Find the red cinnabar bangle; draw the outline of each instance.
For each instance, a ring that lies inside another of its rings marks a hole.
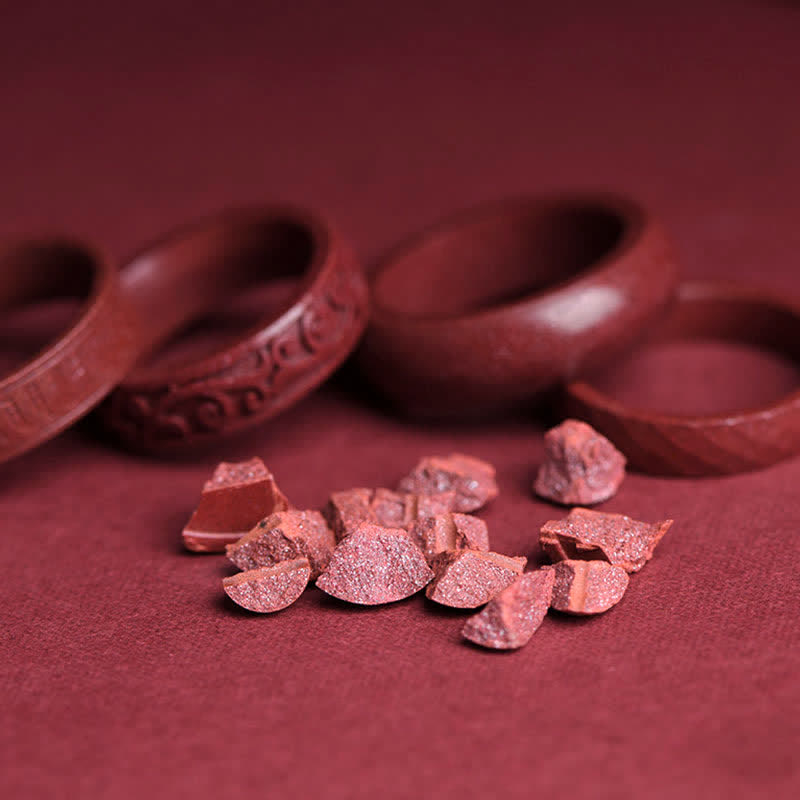
[[[384,259],[372,280],[373,315],[361,352],[360,363],[373,384],[401,411],[416,416],[437,418],[482,416],[527,404],[536,393],[579,375],[584,366],[605,363],[632,342],[672,296],[677,272],[668,242],[659,224],[632,200],[606,195],[571,195],[548,198],[517,198],[469,211],[419,235]]]
[[[368,297],[365,279],[349,247],[326,221],[304,210],[279,207],[228,212],[172,233],[137,255],[121,270],[121,285],[125,296],[143,321],[143,349],[151,350],[170,335],[180,323],[188,322],[216,307],[232,294],[265,279],[303,276],[295,296],[281,313],[267,317],[238,341],[208,356],[170,368],[138,366],[112,394],[101,410],[103,421],[128,447],[156,453],[173,451],[250,427],[278,414],[317,387],[342,363],[355,346],[367,322]]]
[[[4,249],[0,256],[0,307],[13,307],[33,301],[57,298],[80,298],[83,303],[78,319],[63,335],[31,361],[0,380],[0,462],[12,458],[55,436],[97,404],[130,369],[140,352],[136,329],[126,303],[119,290],[116,272],[109,264],[83,245],[70,240],[51,239],[20,242]]]
[[[699,476],[737,473],[770,465],[800,452],[800,389],[771,405],[715,415],[671,415],[624,406],[584,380],[567,386],[567,413],[587,421],[612,440],[635,469],[652,474]],[[654,341],[712,338],[757,345],[798,360],[800,335],[800,305],[780,296],[756,289],[715,282],[689,282],[679,288],[678,301],[668,318],[654,331]]]

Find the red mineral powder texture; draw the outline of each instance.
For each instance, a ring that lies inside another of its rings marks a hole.
[[[434,561],[433,566],[435,577],[426,590],[427,598],[443,605],[459,608],[474,608],[488,602],[511,583],[523,572],[527,559],[523,557],[510,557],[498,553],[473,550],[462,550],[442,553]]]
[[[254,458],[248,461],[236,463],[221,463],[216,469],[212,477],[204,486],[199,504],[183,531],[183,541],[188,550],[200,552],[223,552],[227,544],[235,542],[246,533],[260,520],[276,511],[286,510],[289,506],[287,499],[279,489],[272,475],[259,458]]]
[[[551,605],[556,610],[577,615],[587,615],[605,612],[621,600],[629,583],[629,575],[624,569],[604,561],[565,560],[557,563],[551,569],[555,576]]]
[[[325,592],[342,600],[363,605],[374,605],[394,602],[410,596],[424,588],[433,577],[422,552],[413,542],[406,531],[363,523],[338,543],[327,568],[317,580],[316,585]]]
[[[335,546],[335,537],[319,511],[288,510],[274,513],[260,522],[248,533],[235,543],[227,546],[226,551],[228,558],[241,570],[248,570],[302,557],[308,558],[311,569],[311,580],[315,580],[327,566]]]
[[[307,559],[299,558],[268,567],[263,567],[239,573],[233,576],[223,579],[223,588],[227,595],[237,604],[251,611],[259,613],[271,613],[287,607],[298,599],[307,585],[311,574],[310,566]]]
[[[487,524],[482,520],[467,514],[447,513],[417,520],[408,528],[412,538],[423,551],[429,563],[439,554],[447,551],[467,549],[489,551],[489,542]]]
[[[535,492],[543,498],[567,505],[590,505],[605,501],[617,492],[625,476],[625,458],[610,441],[584,422],[569,419],[545,434],[545,460],[539,470],[534,486]]]
[[[493,598],[483,610],[468,620],[462,630],[463,637],[472,642],[487,648],[504,650],[520,648],[526,644],[541,624],[550,605],[555,575],[553,568],[545,568],[522,575]]]
[[[630,573],[640,570],[652,556],[655,547],[673,523],[672,519],[652,524],[635,520],[621,514],[605,513],[576,507],[564,519],[549,521],[541,528],[540,545],[552,561],[599,559],[621,567]]]
[[[445,492],[428,496],[423,496],[384,489],[356,488],[332,494],[324,512],[326,518],[338,541],[364,523],[393,528],[406,528],[417,519],[443,513],[451,510],[455,501],[455,492]]]
[[[461,454],[452,454],[446,457],[433,456],[424,458],[420,461],[410,474],[401,480],[398,486],[400,491],[423,495],[429,495],[452,491],[456,492],[455,503],[451,510],[459,512],[470,512],[479,509],[498,495],[498,489],[495,477],[495,469],[491,464],[476,458]]]

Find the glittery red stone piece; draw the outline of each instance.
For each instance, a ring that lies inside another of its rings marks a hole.
[[[366,488],[354,488],[344,491],[334,492],[330,497],[327,505],[323,512],[337,539],[343,538],[347,532],[353,530],[363,522],[377,523],[377,519],[371,509],[373,490]]]
[[[489,551],[488,529],[485,522],[479,518],[464,514],[454,513],[447,513],[417,520],[408,528],[412,538],[423,551],[429,563],[440,553],[453,550],[470,549],[484,551]]]
[[[211,478],[204,483],[203,492],[219,489],[227,488],[268,478],[270,473],[260,458],[255,457],[247,461],[241,462],[221,462],[216,468]]]
[[[425,592],[429,599],[441,604],[459,608],[473,608],[488,602],[511,583],[523,572],[527,559],[523,557],[511,557],[496,553],[470,550],[444,552],[436,557],[433,564],[435,576]]]
[[[514,649],[524,646],[541,624],[549,608],[554,581],[554,568],[545,568],[522,575],[493,598],[483,610],[468,620],[462,630],[463,637],[488,649]]]
[[[555,577],[551,605],[555,610],[578,615],[587,615],[601,613],[615,605],[622,597],[629,583],[628,573],[622,568],[603,561],[564,560],[551,567]]]
[[[547,432],[545,436],[545,460],[538,473],[534,486],[535,492],[542,497],[566,505],[590,505],[607,500],[616,493],[625,476],[625,458],[610,441],[587,424],[576,420],[567,420],[560,425]]]
[[[375,524],[383,527],[394,528],[405,528],[414,517],[414,502],[409,496],[383,488],[374,489],[370,502],[370,510],[375,518]]]
[[[406,528],[417,519],[444,513],[451,510],[455,501],[455,492],[446,492],[429,496],[421,496],[384,489],[353,488],[349,490],[332,493],[324,513],[337,539],[341,539],[363,523],[393,528]]]
[[[457,494],[452,511],[467,512],[476,510],[497,496],[498,490],[495,478],[495,470],[492,465],[479,459],[461,454],[452,454],[446,457],[435,456],[423,458],[416,466],[397,486],[400,491],[424,495],[453,491]]]
[[[453,490],[440,493],[427,495],[423,494],[419,495],[407,495],[414,499],[414,512],[408,524],[413,524],[414,521],[431,517],[441,514],[447,513],[453,510],[456,503],[456,494]]]
[[[311,580],[315,580],[328,564],[335,545],[335,537],[319,511],[306,511],[290,510],[275,513],[260,522],[248,533],[235,543],[227,546],[226,551],[228,558],[242,570],[248,570],[302,557],[308,558],[311,569]]]
[[[433,576],[421,550],[415,545],[406,531],[363,523],[338,543],[326,571],[316,580],[316,585],[328,594],[348,602],[365,605],[375,605],[397,601],[412,595],[426,586]]]
[[[183,531],[183,541],[187,549],[200,552],[223,552],[227,544],[235,542],[251,529],[257,522],[275,511],[286,510],[289,506],[287,499],[279,489],[272,475],[259,458],[254,458],[248,461],[235,463],[221,463],[216,469],[212,477],[204,486],[199,505]]]
[[[259,613],[269,613],[283,609],[297,600],[304,590],[309,580],[311,571],[308,559],[300,558],[269,567],[262,567],[237,574],[233,576],[223,579],[223,587],[227,595],[237,604],[251,611]]]
[[[621,567],[630,573],[640,570],[652,556],[653,550],[673,523],[672,519],[653,524],[635,520],[621,514],[605,513],[576,507],[565,519],[549,521],[541,528],[540,544],[552,561],[599,559]]]

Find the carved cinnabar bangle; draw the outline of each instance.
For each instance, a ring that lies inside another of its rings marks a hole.
[[[800,390],[771,405],[716,415],[668,415],[625,406],[582,380],[567,386],[567,412],[588,422],[611,439],[627,457],[630,465],[645,473],[684,476],[700,476],[738,473],[770,465],[800,452]],[[701,338],[713,338],[755,345],[772,350],[797,361],[800,336],[800,304],[757,289],[712,282],[692,282],[680,286],[677,304],[670,315],[654,333],[655,341]]]
[[[165,453],[240,431],[271,418],[313,390],[343,362],[359,340],[368,317],[368,295],[365,279],[349,247],[327,222],[303,210],[282,208],[232,211],[173,233],[134,257],[121,271],[122,290],[142,320],[144,348],[151,351],[175,330],[176,322],[186,323],[220,306],[226,297],[259,281],[294,276],[303,278],[292,304],[276,317],[268,318],[233,344],[211,355],[171,369],[139,366],[110,396],[100,411],[105,424],[127,445],[142,452]]]
[[[379,265],[372,282],[373,316],[360,355],[360,364],[375,386],[401,411],[414,416],[436,418],[483,416],[527,404],[536,393],[579,375],[583,365],[601,365],[630,344],[672,296],[676,280],[676,266],[662,228],[634,202],[611,195],[574,195],[549,198],[516,198],[471,211],[431,229],[402,246]]]
[[[57,340],[34,359],[0,381],[0,462],[16,456],[53,437],[96,405],[129,370],[140,352],[131,317],[120,294],[115,270],[77,241],[52,239],[22,242],[6,247],[0,255],[0,306],[8,308],[39,300],[59,298],[78,298],[84,301],[76,322]]]

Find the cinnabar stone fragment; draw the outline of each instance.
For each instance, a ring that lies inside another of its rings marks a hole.
[[[275,513],[260,522],[248,533],[235,543],[227,546],[226,551],[228,558],[241,570],[248,570],[302,557],[308,558],[311,569],[311,580],[315,580],[328,564],[335,545],[335,537],[319,511],[288,510]]]
[[[338,540],[344,537],[348,531],[354,530],[362,523],[366,522],[376,524],[377,520],[375,515],[371,508],[373,490],[366,488],[355,488],[343,491],[335,492],[331,495],[323,514]]]
[[[555,574],[553,568],[548,567],[521,575],[492,599],[485,608],[466,622],[462,631],[463,637],[486,648],[495,649],[514,649],[524,646],[541,624],[550,606]]]
[[[446,492],[434,495],[424,496],[398,492],[383,488],[373,489],[361,488],[332,493],[324,514],[338,541],[364,523],[393,528],[406,528],[417,519],[444,513],[452,509],[455,499],[455,492]]]
[[[311,572],[308,560],[303,558],[282,562],[274,566],[259,568],[242,572],[230,577],[223,579],[223,588],[227,595],[237,604],[251,611],[259,613],[270,613],[283,609],[297,600],[307,586]]]
[[[551,605],[556,610],[577,615],[588,615],[602,613],[618,603],[627,588],[629,581],[628,573],[622,568],[603,561],[564,560],[557,563],[551,569],[555,577]]]
[[[414,521],[431,517],[452,511],[456,503],[456,494],[453,490],[435,494],[407,495],[410,498],[414,499],[409,501],[412,511],[411,518],[407,524],[413,524]]]
[[[600,512],[582,508],[575,508],[564,519],[548,521],[541,529],[540,545],[552,561],[571,560],[605,560],[630,572],[635,572],[641,569],[652,556],[654,549],[673,523],[673,519],[652,524],[635,520],[621,514]]]
[[[527,559],[523,557],[510,557],[497,553],[472,550],[462,550],[443,553],[436,557],[432,566],[436,575],[426,590],[427,598],[443,605],[459,608],[474,608],[488,602],[517,578],[523,572]]]
[[[408,528],[412,538],[423,551],[429,563],[440,553],[455,550],[469,549],[483,551],[489,551],[488,527],[484,521],[471,515],[456,513],[448,513],[419,519]]]
[[[415,545],[406,531],[363,523],[338,543],[327,568],[317,580],[316,585],[328,594],[348,602],[365,605],[375,605],[393,602],[409,597],[426,586],[433,576],[421,550]]]
[[[272,475],[259,458],[254,458],[248,461],[235,463],[221,463],[216,469],[212,477],[204,486],[198,507],[182,532],[184,545],[190,550],[200,552],[223,552],[227,544],[235,542],[244,535],[260,520],[276,511],[286,510],[290,505],[278,487]]]
[[[423,495],[428,495],[454,491],[456,496],[452,511],[469,512],[479,509],[499,494],[495,476],[495,469],[491,464],[476,458],[457,453],[444,457],[435,456],[423,458],[407,477],[401,480],[398,486],[399,491]]]
[[[374,516],[375,524],[383,527],[396,528],[406,528],[416,517],[416,498],[410,495],[396,492],[383,488],[378,488],[373,491],[370,501],[370,514]]]
[[[591,505],[605,501],[616,493],[625,476],[625,457],[610,441],[584,422],[569,419],[545,434],[545,459],[539,470],[534,486],[535,492],[541,497],[566,505]]]

